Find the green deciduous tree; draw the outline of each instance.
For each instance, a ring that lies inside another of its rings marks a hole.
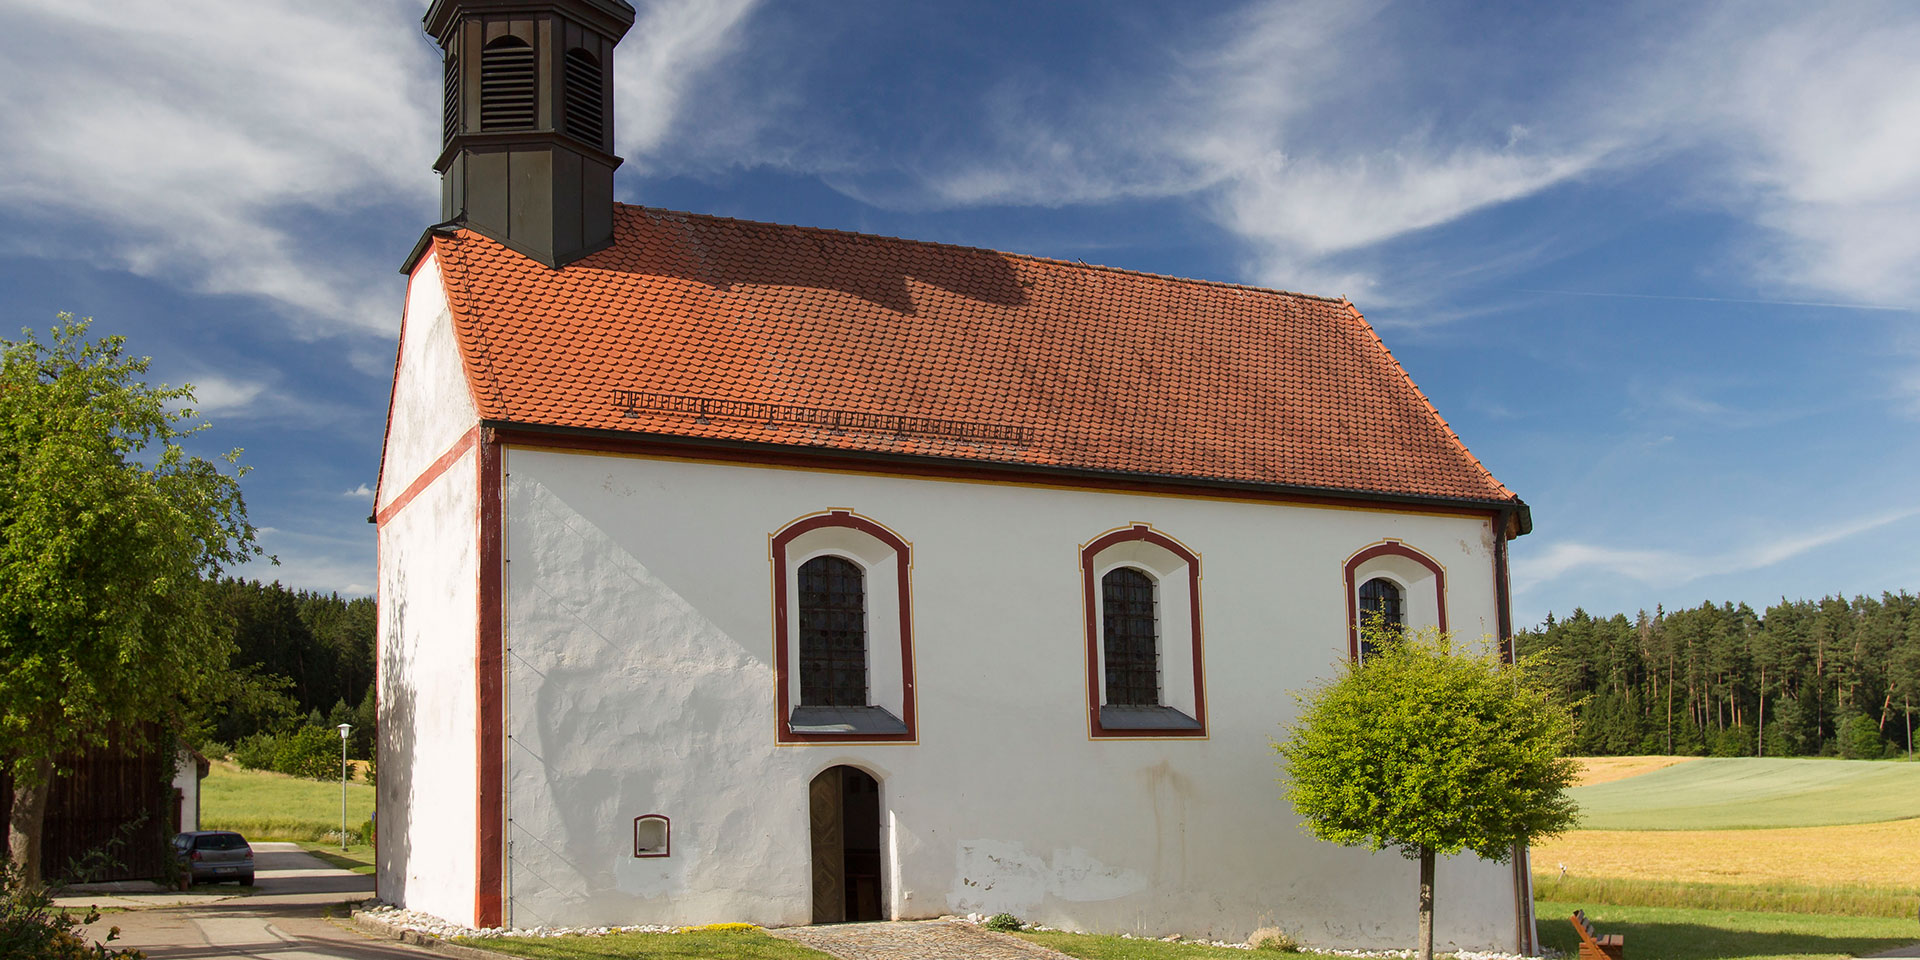
[[[191,409],[192,388],[148,385],[143,379],[149,360],[125,355],[122,337],[88,338],[89,321],[62,314],[45,344],[30,330],[17,340],[0,340],[0,753],[13,777],[14,795],[8,833],[10,852],[29,884],[38,883],[41,828],[55,760],[104,746],[111,732],[136,747],[164,748],[149,741],[154,728],[179,728],[186,705],[220,684],[233,643],[207,599],[202,579],[258,552],[238,485],[237,449],[219,463],[188,454],[181,443],[205,426]]]
[[[1375,636],[1378,653],[1319,687],[1299,695],[1302,710],[1285,742],[1277,742],[1293,806],[1316,837],[1341,844],[1393,849],[1420,862],[1420,952],[1431,960],[1433,875],[1436,855],[1468,851],[1504,863],[1517,845],[1570,828],[1577,814],[1564,790],[1574,783],[1577,766],[1563,755],[1573,740],[1569,708],[1553,696],[1534,662],[1510,663],[1493,651],[1456,643],[1445,634],[1427,631],[1403,638]]]

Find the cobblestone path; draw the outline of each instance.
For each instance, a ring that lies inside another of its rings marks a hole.
[[[993,932],[969,923],[933,920],[921,921],[833,924],[769,929],[766,933],[820,950],[842,960],[1069,960],[1065,955],[1009,935]]]

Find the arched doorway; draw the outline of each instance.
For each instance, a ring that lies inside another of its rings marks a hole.
[[[815,776],[809,787],[812,866],[813,923],[882,920],[881,844],[878,783],[870,774],[851,766],[834,766]]]

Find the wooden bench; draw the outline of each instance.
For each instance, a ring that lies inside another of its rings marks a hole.
[[[1583,910],[1576,910],[1571,916],[1570,921],[1583,940],[1579,950],[1579,960],[1624,960],[1624,936],[1616,934],[1601,936],[1596,934],[1591,923],[1585,916]]]

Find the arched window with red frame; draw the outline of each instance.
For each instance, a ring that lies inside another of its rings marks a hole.
[[[1090,735],[1096,738],[1206,737],[1207,726],[1200,610],[1200,557],[1186,546],[1146,524],[1135,524],[1103,534],[1080,549],[1086,629],[1087,699]]]
[[[773,567],[775,696],[778,719],[777,743],[911,742],[917,738],[912,643],[911,546],[886,526],[848,510],[838,509],[801,517],[770,535],[769,556]]]

